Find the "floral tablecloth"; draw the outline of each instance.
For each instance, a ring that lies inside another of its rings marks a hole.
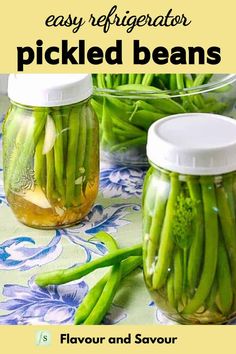
[[[101,277],[105,270],[98,270],[79,281],[59,286],[51,286],[44,289],[38,287],[34,282],[34,275],[40,271],[52,270],[56,268],[68,268],[81,263],[89,261],[106,253],[104,245],[93,237],[98,231],[103,230],[113,235],[120,247],[129,246],[141,242],[141,197],[143,180],[146,170],[139,168],[129,168],[101,163],[100,190],[95,204],[85,219],[75,227],[49,231],[38,230],[27,227],[19,223],[16,219],[8,205],[4,195],[1,162],[0,167],[0,324],[72,324],[75,311],[82,301],[92,284]],[[145,287],[141,269],[134,272],[123,281],[109,312],[104,320],[104,324],[169,324],[173,323],[165,318],[152,301]],[[0,116],[6,111],[9,101],[4,97],[0,97]],[[0,156],[2,151],[0,147]]]

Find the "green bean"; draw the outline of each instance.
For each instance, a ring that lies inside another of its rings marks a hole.
[[[112,144],[112,145],[116,143],[116,139],[113,130],[113,123],[110,115],[109,112],[107,104],[107,100],[104,96],[103,100],[103,104],[102,123],[102,128],[103,136],[102,134],[103,143],[107,143]]]
[[[145,136],[141,136],[119,144],[114,145],[110,150],[111,152],[123,150],[127,150],[126,149],[134,146],[145,145],[147,137],[146,138],[146,134]]]
[[[80,122],[79,134],[78,141],[78,148],[76,161],[77,161],[76,165],[75,180],[75,205],[79,205],[81,202],[81,198],[83,191],[83,180],[85,169],[84,167],[85,163],[86,150],[87,128],[87,124],[86,107],[82,107],[81,111]]]
[[[112,79],[112,75],[110,74],[106,74],[105,79],[107,89],[108,87],[110,90],[113,86]]]
[[[141,84],[143,79],[143,74],[138,74],[136,75],[135,84]]]
[[[167,95],[162,93],[164,92],[156,87],[152,86],[145,86],[141,84],[128,84],[126,85],[121,85],[116,88],[117,90],[124,91],[140,91],[153,92],[157,92],[161,93],[166,97]]]
[[[165,174],[161,174],[159,181],[159,185],[162,187],[156,189],[155,204],[153,207],[152,221],[149,232],[149,237],[147,249],[147,259],[146,257],[147,270],[154,270],[155,259],[160,241],[162,227],[165,214],[166,203],[168,198],[169,192],[169,184],[167,178]]]
[[[161,236],[160,244],[157,262],[155,268],[153,278],[153,288],[158,289],[162,287],[165,283],[168,273],[168,269],[170,264],[170,260],[174,244],[171,233],[172,229],[172,219],[174,215],[174,210],[178,195],[180,191],[180,184],[179,179],[177,174],[171,173],[170,178],[170,184],[171,184],[169,197],[167,203],[165,216],[162,229]]]
[[[161,97],[154,100],[153,101],[153,105],[159,109],[164,113],[169,113],[174,114],[181,113],[185,113],[186,111],[183,106],[180,105],[180,104],[173,100],[168,98],[168,96],[166,97]]]
[[[134,132],[132,133],[136,132],[137,134],[142,135],[143,133],[147,133],[145,131],[125,121],[124,121],[116,116],[112,116],[113,124],[117,126],[118,128],[123,129],[127,131]]]
[[[46,194],[48,199],[51,200],[53,199],[54,193],[54,156],[54,152],[52,148],[46,155],[46,167],[47,171],[46,190]]]
[[[128,83],[129,84],[134,84],[136,79],[136,74],[129,74]]]
[[[16,151],[18,152],[12,155],[14,158],[11,159],[10,164],[7,171],[7,176],[5,180],[5,190],[8,191],[10,182],[12,189],[17,188],[17,184],[19,180],[19,176],[20,176],[27,166],[29,162],[31,157],[32,157],[40,136],[45,124],[46,119],[46,115],[42,116],[41,111],[35,111],[34,116],[35,120],[32,120],[30,116],[26,118],[28,119],[27,129],[19,131],[17,140],[18,142],[15,146]],[[21,145],[20,152],[19,150],[18,144]]]
[[[193,297],[184,309],[182,314],[191,314],[198,310],[203,304],[209,294],[214,280],[216,269],[217,264],[218,244],[218,231],[217,206],[215,188],[213,177],[204,176],[200,178],[201,185],[202,189],[202,194],[204,209],[205,237],[205,248],[204,261],[203,268],[198,287]]]
[[[67,107],[61,107],[62,122],[63,128],[63,145],[64,161],[64,165],[65,167],[67,162],[68,144],[69,129],[68,127],[70,111],[72,110]]]
[[[165,114],[157,113],[144,110],[140,110],[138,111],[130,117],[129,121],[137,126],[138,126],[145,129],[147,131],[151,124],[160,119],[165,117],[167,115]]]
[[[225,193],[226,195],[227,200],[228,200],[231,211],[231,215],[234,220],[235,220],[235,201],[233,191],[233,174],[231,173],[229,174],[224,176],[223,180]]]
[[[176,75],[175,74],[171,74],[170,77],[170,90],[172,91],[176,91],[177,87],[176,79]]]
[[[80,119],[80,114],[81,108],[80,106],[78,107],[73,107],[70,113],[69,120],[69,124],[68,129],[69,127],[68,146],[67,162],[66,169],[66,206],[69,207],[72,205],[74,197],[75,187],[75,182],[76,166],[77,156],[76,154],[77,150],[79,133]]]
[[[206,78],[206,74],[197,74],[196,78],[194,79],[193,86],[197,87],[201,86],[204,82]]]
[[[227,105],[225,103],[221,102],[216,102],[207,104],[206,102],[205,102],[203,107],[200,110],[200,112],[207,113],[221,113],[226,109]],[[195,106],[197,108],[194,110],[199,112],[199,108]]]
[[[107,275],[112,276],[111,272],[109,272],[90,290],[84,299],[82,304],[80,305],[75,314],[74,321],[75,324],[79,324],[85,321],[86,319],[94,309],[95,307],[97,308],[96,304],[98,301],[109,278]],[[118,249],[117,243],[116,242],[110,235],[105,232],[102,231],[96,234],[96,238],[103,242],[108,250],[108,252],[112,252]]]
[[[167,295],[168,301],[173,308],[175,309],[177,308],[176,299],[175,301],[174,286],[174,272],[171,272],[168,278],[167,283]]]
[[[181,248],[177,249],[174,258],[174,293],[175,299],[177,303],[179,302],[182,296],[183,286],[183,266],[182,261]]]
[[[84,324],[88,325],[92,325],[99,324],[102,320],[110,307],[115,294],[117,290],[120,283],[121,277],[121,271],[120,264],[115,264],[112,268],[110,276],[107,281],[104,287],[101,295],[97,303],[87,318],[84,322]]]
[[[132,132],[128,130],[127,132],[127,130],[123,130],[119,128],[114,127],[114,133],[118,136],[133,139],[131,138],[136,138],[145,135],[146,138],[146,133],[145,132],[141,132],[137,133],[138,132]]]
[[[96,113],[97,116],[99,120],[99,121],[101,125],[102,119],[103,107],[102,103],[101,103],[94,99],[91,100],[91,105]]]
[[[158,113],[164,113],[160,110],[158,111],[156,107],[155,107],[151,104],[147,102],[142,100],[138,100],[138,102],[137,100],[135,104],[136,110],[131,114],[134,114],[139,108],[145,110]],[[131,121],[131,116],[130,119]]]
[[[122,74],[121,83],[121,85],[124,85],[128,83],[128,74]]]
[[[228,257],[223,241],[220,237],[219,244],[219,250],[217,269],[217,274],[219,293],[219,303],[221,312],[225,315],[228,315],[232,306],[233,302],[233,292],[231,278],[231,274],[230,267],[228,259]]]
[[[74,324],[79,324],[83,323],[88,316],[100,297],[107,281],[111,275],[109,271],[105,276],[98,281],[89,291],[82,303],[78,308],[75,314],[74,320]],[[142,264],[142,257],[130,257],[121,262],[121,278],[123,279],[139,266],[143,265]]]
[[[106,88],[105,75],[103,74],[97,74],[97,83],[99,88]]]
[[[28,121],[24,119],[21,124],[18,128],[18,134],[16,135],[14,144],[13,148],[9,157],[9,160],[6,166],[4,166],[5,168],[4,181],[4,187],[6,195],[8,195],[9,189],[11,188],[13,176],[16,164],[18,159],[19,153],[19,149],[22,145],[22,141],[23,143],[25,139],[25,137],[29,128]],[[10,138],[12,135],[9,134],[8,137]],[[5,147],[4,149],[4,154],[5,152]]]
[[[4,149],[4,154],[7,154],[6,159],[8,162],[4,168],[5,172],[8,167],[9,160],[11,156],[12,151],[14,150],[17,133],[18,133],[20,128],[24,124],[24,121],[26,121],[26,118],[22,119],[21,110],[18,106],[15,106],[11,105],[8,113],[3,122],[2,128],[3,138],[4,136],[3,144],[3,148],[7,145],[7,149]],[[3,163],[5,160],[4,158]],[[18,113],[19,110],[19,115]]]
[[[227,177],[226,175],[223,180],[223,186],[218,186],[217,191],[217,199],[219,212],[220,222],[221,222],[223,237],[224,235],[225,244],[229,258],[232,275],[232,282],[234,291],[236,292],[236,226],[235,217],[231,208],[229,199],[227,197],[226,191],[224,186],[225,184],[225,180]]]
[[[98,138],[96,132],[98,128],[96,125],[96,122],[94,122],[93,115],[94,114],[89,104],[87,104],[86,109],[87,110],[86,117],[87,115],[86,122],[86,133],[87,131],[86,140],[86,146],[84,162],[85,178],[85,180],[83,186],[83,191],[85,195],[86,193],[86,189],[87,185],[91,182],[94,175],[94,170],[96,170],[96,175],[99,168],[99,156],[94,155],[95,153],[94,148],[93,150],[94,145],[98,144]],[[98,151],[96,151],[96,154],[98,154]]]
[[[216,307],[216,295],[217,297],[218,286],[217,277],[215,276],[212,287],[210,293],[207,298],[206,301],[206,307],[207,309],[211,309],[215,307]]]
[[[35,150],[34,163],[34,174],[36,182],[36,184],[42,188],[45,187],[46,179],[46,159],[44,154],[43,153],[43,149],[45,133],[44,130],[41,133],[38,144],[37,145]]]
[[[154,74],[145,74],[142,80],[142,85],[146,86],[150,86],[153,80],[154,76]]]
[[[191,291],[194,291],[197,285],[203,256],[204,234],[204,227],[203,206],[202,201],[201,190],[200,186],[196,177],[188,177],[187,183],[191,199],[193,200],[195,213],[194,221],[193,238],[192,243],[190,247],[188,263],[187,271],[188,279],[188,284]]]
[[[55,174],[55,179],[57,191],[61,197],[63,200],[65,196],[64,177],[64,147],[62,129],[63,131],[63,125],[62,120],[61,113],[59,110],[55,110],[52,115],[54,121],[56,132],[56,138],[54,146],[54,152]]]
[[[117,74],[114,80],[113,84],[113,88],[121,84],[121,76],[118,74]]]
[[[122,111],[122,120],[128,121],[129,118],[135,108],[133,104],[129,104],[123,100],[122,100],[118,98],[111,98],[106,97],[106,102],[105,102],[109,113],[108,116],[110,115],[111,117],[116,116],[120,116]]]
[[[187,88],[192,88],[193,86],[193,80],[191,76],[185,76],[186,89]]]
[[[142,245],[135,245],[135,246],[118,250],[114,252],[103,257],[82,265],[78,267],[73,268],[64,270],[63,269],[50,272],[42,273],[36,276],[35,281],[39,286],[46,286],[52,284],[63,284],[80,278],[96,269],[113,265],[120,262],[124,259],[130,256],[140,256],[142,253]]]
[[[178,90],[183,90],[185,86],[184,83],[184,74],[176,74],[176,82]]]

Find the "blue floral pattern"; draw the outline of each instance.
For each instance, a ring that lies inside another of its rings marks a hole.
[[[46,288],[41,288],[36,285],[32,279],[29,279],[28,286],[24,286],[13,284],[5,284],[3,291],[3,295],[8,298],[8,300],[0,303],[0,309],[10,312],[9,313],[0,317],[0,324],[69,324],[73,323],[73,319],[76,309],[80,304],[82,302],[88,291],[88,285],[83,281],[74,284],[68,285],[50,286]]]
[[[33,268],[36,266],[41,266],[48,263],[53,261],[58,258],[62,251],[62,245],[60,244],[61,236],[60,232],[56,232],[56,234],[50,242],[45,246],[35,246],[35,241],[33,238],[25,236],[20,236],[15,238],[9,239],[0,244],[0,269],[7,270],[14,269],[18,269],[22,271],[28,270]]]
[[[100,184],[103,195],[106,198],[123,197],[121,198],[126,199],[135,196],[140,197],[142,192],[143,180],[146,173],[146,169],[140,168],[133,168],[122,166],[111,166],[101,170],[100,180]]]
[[[46,288],[41,288],[36,285],[33,278],[28,281],[28,286],[24,286],[15,284],[6,284],[3,290],[3,294],[8,300],[0,303],[0,309],[6,311],[8,313],[0,317],[0,324],[10,325],[43,324],[73,324],[73,320],[76,309],[80,306],[89,289],[88,285],[83,281],[73,283],[68,285],[50,286]],[[112,305],[110,310],[104,320],[104,324],[114,324],[119,322],[126,318],[127,315],[124,311],[122,307],[116,305]]]
[[[20,236],[15,238],[11,238],[1,243],[0,244],[0,269],[4,269],[8,270],[13,269],[17,269],[24,271],[43,265],[56,260],[61,254],[63,250],[61,242],[62,238],[66,239],[70,242],[84,249],[85,259],[79,261],[88,262],[92,259],[92,254],[104,255],[107,251],[103,243],[95,239],[94,236],[98,231],[106,231],[110,233],[116,232],[118,227],[126,226],[129,222],[124,218],[133,211],[140,211],[140,206],[136,204],[115,204],[106,208],[101,205],[95,205],[85,219],[78,225],[72,228],[61,229],[56,231],[55,235],[49,243],[45,246],[36,246],[36,242],[32,237],[24,236]]]

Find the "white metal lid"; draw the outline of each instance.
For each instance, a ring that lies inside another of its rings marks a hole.
[[[184,174],[197,175],[215,175],[229,172],[236,171],[236,120],[226,117],[220,115],[204,113],[187,113],[169,116],[152,124],[148,131],[147,156],[152,163],[162,168],[172,171]]]
[[[44,107],[61,106],[79,102],[89,97],[92,93],[92,78],[90,74],[10,74],[8,82],[8,95],[11,100],[18,103],[31,106],[39,106]]]

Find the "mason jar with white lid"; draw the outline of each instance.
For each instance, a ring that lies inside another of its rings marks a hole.
[[[144,274],[147,287],[160,309],[170,318],[184,324],[212,324],[223,323],[236,317],[236,134],[236,121],[226,117],[212,114],[195,113],[174,115],[154,123],[150,128],[148,133],[147,154],[151,166],[146,176],[143,193]]]
[[[90,103],[90,98],[92,94],[92,79],[90,74],[10,74],[8,85],[8,95],[11,101],[11,105],[5,118],[3,129],[3,145],[4,185],[6,196],[10,206],[18,219],[23,223],[29,226],[39,228],[56,228],[69,226],[78,222],[87,214],[95,200],[98,191],[99,171],[99,141],[98,122]]]

